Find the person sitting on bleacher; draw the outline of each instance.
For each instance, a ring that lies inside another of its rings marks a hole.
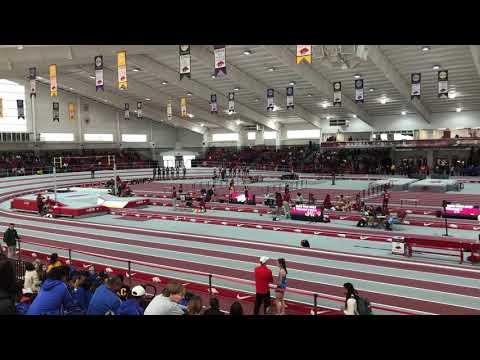
[[[150,303],[145,310],[144,315],[183,315],[184,313],[183,309],[178,304],[182,299],[185,293],[184,287],[180,284],[170,283],[165,288],[161,295],[156,296]]]
[[[129,293],[126,301],[121,304],[118,310],[118,315],[144,315],[144,309],[142,305],[144,301],[146,292],[144,287],[138,285],[134,287]]]
[[[121,304],[121,300],[115,293],[121,288],[122,284],[121,279],[117,276],[113,276],[108,278],[106,282],[98,287],[92,297],[87,311],[87,315],[115,315],[117,312]]]
[[[26,315],[27,312],[31,305],[32,304],[34,295],[32,289],[28,288],[24,288],[20,291],[22,291],[19,301],[15,304],[16,312],[19,315]]]
[[[74,304],[72,297],[66,283],[69,275],[69,268],[66,266],[61,266],[51,269],[47,274],[47,278],[41,287],[39,293],[27,311],[27,315],[61,315]]]

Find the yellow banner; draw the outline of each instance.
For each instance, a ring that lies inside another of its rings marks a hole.
[[[75,120],[76,116],[76,108],[74,103],[69,103],[68,106],[69,120]]]
[[[181,99],[181,117],[187,117],[187,106],[186,99],[187,98],[183,97]]]
[[[118,77],[118,86],[120,90],[125,90],[128,88],[127,77],[126,56],[126,51],[121,51],[117,53],[117,57]]]
[[[312,63],[312,45],[297,45],[296,58],[296,63],[298,64],[302,62],[303,61],[305,61],[310,64]]]
[[[57,69],[55,64],[53,64],[49,66],[50,82],[50,87],[51,97],[57,96],[58,95],[57,80]]]
[[[3,118],[3,100],[4,99],[0,98],[0,118]]]

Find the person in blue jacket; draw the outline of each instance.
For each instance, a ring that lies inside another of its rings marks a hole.
[[[145,297],[145,288],[137,284],[130,292],[129,296],[126,301],[121,304],[118,310],[118,315],[144,315],[144,309],[142,305]]]
[[[87,311],[87,315],[116,315],[119,308],[121,304],[121,300],[116,293],[123,285],[121,279],[117,276],[112,276],[107,279],[106,282],[98,287],[92,297]]]
[[[61,266],[52,269],[47,273],[47,277],[45,281],[42,285],[38,294],[27,311],[27,315],[61,315],[69,308],[73,305],[73,300],[67,285],[66,283],[70,269],[66,266]]]
[[[71,291],[72,297],[76,306],[84,313],[87,311],[91,298],[93,294],[90,289],[92,285],[88,273],[77,273],[72,280]]]

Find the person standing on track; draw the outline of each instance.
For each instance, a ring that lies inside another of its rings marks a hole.
[[[3,242],[6,243],[7,247],[7,257],[12,259],[16,258],[16,252],[17,242],[20,238],[15,228],[13,223],[10,223],[9,228],[4,232],[3,237]]]
[[[285,304],[284,297],[287,285],[287,275],[288,273],[285,260],[284,258],[280,258],[276,261],[278,261],[279,271],[277,281],[277,287],[275,290],[276,297],[276,301],[277,315],[285,315]]]
[[[177,187],[173,186],[172,195],[172,202],[173,210],[176,210],[177,209],[176,205],[177,199],[177,193],[176,188]]]
[[[157,173],[157,169],[154,165],[153,170],[153,178],[152,176],[153,180],[155,180]]]
[[[91,175],[91,179],[94,179],[95,177],[95,166],[93,163],[90,169]]]
[[[254,315],[258,315],[262,304],[264,305],[264,314],[267,314],[271,304],[269,284],[273,282],[273,278],[272,271],[266,266],[266,262],[270,259],[268,257],[262,256],[259,261],[260,265],[255,268],[255,274],[256,296],[254,308]]]
[[[390,196],[387,190],[385,190],[383,197],[383,212],[386,213],[388,212],[388,205]]]
[[[44,210],[44,200],[41,194],[39,193],[37,196],[36,200],[37,206],[38,211],[40,216],[43,216]]]
[[[186,168],[184,165],[182,170],[183,174],[183,179],[187,178],[186,177]]]

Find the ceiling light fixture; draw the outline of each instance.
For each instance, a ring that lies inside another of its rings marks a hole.
[[[237,125],[240,125],[241,124],[241,120],[237,119],[236,122]]]
[[[434,70],[439,70],[440,69],[440,65],[435,65],[431,68]]]
[[[201,123],[200,126],[203,127],[205,126],[204,123]]]
[[[375,88],[371,88],[370,87],[369,92],[371,92],[375,91]]]
[[[357,118],[357,115],[355,114],[352,115],[353,118]]]
[[[216,77],[215,73],[214,75],[213,73],[211,76],[212,79],[215,79]]]
[[[358,79],[362,76],[359,74],[355,74],[354,77],[356,79]]]
[[[89,75],[90,80],[91,79],[95,79],[95,76],[91,75]]]
[[[456,112],[461,112],[462,110],[463,109],[459,106],[456,108]]]
[[[289,85],[292,86],[296,85],[296,82],[295,81],[291,81],[290,80]]]
[[[448,93],[448,98],[451,99],[455,99],[457,96],[457,94],[455,90],[450,90]]]
[[[381,104],[386,104],[388,99],[384,94],[380,99],[381,100],[379,100]]]
[[[312,94],[310,93],[307,94],[308,97],[312,97]]]
[[[331,118],[330,114],[329,116],[328,114],[326,117],[327,120],[330,120]]]
[[[257,98],[256,97],[254,101],[257,102],[260,100]]]
[[[241,90],[240,89],[239,87],[236,87],[232,90],[237,91]]]
[[[431,49],[430,46],[424,46],[420,49],[424,52],[426,52],[430,50]]]
[[[194,118],[194,114],[189,113],[187,114],[189,118]]]
[[[141,69],[137,67],[136,67],[132,69],[133,72],[137,72],[141,71]]]
[[[268,68],[268,71],[272,72],[275,71],[275,67],[272,67]]]
[[[151,101],[151,98],[145,98],[146,101]]]
[[[164,81],[166,80],[162,81],[161,85],[162,84],[163,85],[167,85],[168,83],[168,81]]]
[[[404,116],[408,113],[404,110],[402,112],[401,110],[401,115]]]
[[[188,92],[187,93],[186,95],[188,96],[192,96],[192,93]]]
[[[323,102],[321,106],[325,109],[327,108],[329,104],[327,103],[329,102]]]
[[[243,54],[249,56],[247,55],[251,55],[253,53],[252,50],[247,49],[245,50],[244,50]]]

